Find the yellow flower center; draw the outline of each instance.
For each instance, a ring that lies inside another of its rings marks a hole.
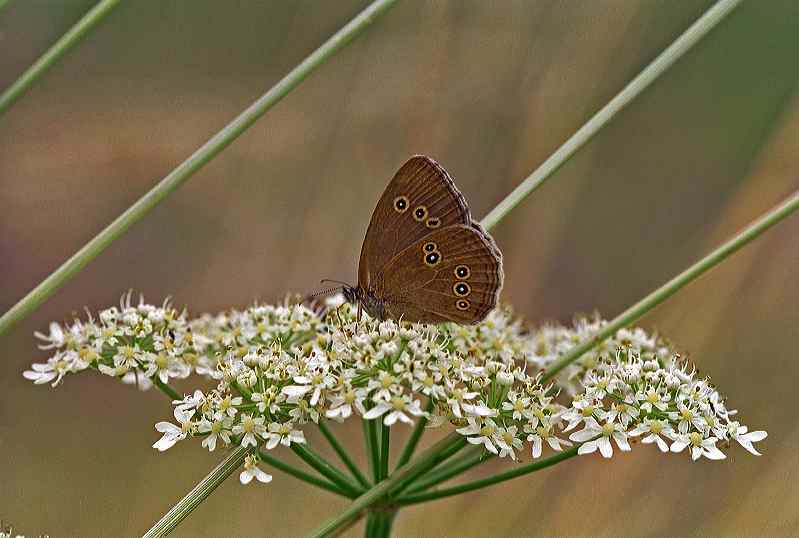
[[[391,398],[392,406],[395,410],[401,411],[405,410],[406,406],[406,404],[403,398],[396,396]]]
[[[609,437],[615,430],[614,425],[611,423],[607,423],[602,426],[602,435]]]
[[[244,432],[249,433],[250,433],[254,432],[255,428],[255,421],[250,417],[245,417],[242,421],[242,428]]]
[[[593,415],[594,409],[595,409],[593,405],[589,405],[582,409],[581,413],[583,417],[589,417]]]
[[[482,427],[480,431],[481,436],[489,437],[493,435],[496,429],[494,426],[490,425],[487,424]]]

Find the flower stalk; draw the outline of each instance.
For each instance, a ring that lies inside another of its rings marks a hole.
[[[151,528],[144,534],[142,538],[159,538],[167,535],[225,480],[229,476],[239,468],[250,451],[240,446],[232,449],[223,460],[182,499],[176,504]]]
[[[426,492],[412,493],[399,497],[395,502],[402,506],[435,500],[476,490],[541,470],[578,455],[579,446],[577,445],[571,448],[555,454],[547,458],[516,467],[507,471],[501,472],[489,477],[464,484],[444,489]]]
[[[327,425],[324,420],[319,420],[318,427],[336,453],[358,483],[365,489],[372,486],[354,462],[345,449],[339,442]]]

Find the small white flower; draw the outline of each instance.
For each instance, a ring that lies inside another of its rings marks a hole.
[[[272,450],[279,444],[288,447],[293,443],[306,443],[303,431],[293,429],[293,424],[289,422],[284,424],[273,422],[269,424],[269,430],[264,437],[266,441],[265,449]]]
[[[628,451],[631,449],[627,440],[627,436],[621,424],[608,422],[601,426],[598,423],[594,418],[588,417],[585,421],[585,426],[583,430],[571,434],[569,438],[573,441],[583,443],[578,450],[579,455],[594,453],[598,448],[603,457],[608,458],[612,457],[613,453],[613,447],[610,441],[611,437],[616,443],[619,449],[623,451]]]
[[[214,451],[218,440],[221,439],[225,445],[230,444],[231,440],[233,421],[231,417],[221,412],[217,412],[211,421],[205,417],[202,418],[198,426],[198,432],[210,434],[202,440],[202,446],[208,448],[209,451]]]
[[[646,418],[645,421],[627,434],[631,436],[638,436],[648,432],[648,435],[642,439],[642,443],[647,444],[656,443],[661,452],[669,452],[669,446],[661,435],[671,440],[676,434],[669,424],[665,421],[657,419],[652,419]]]
[[[264,438],[266,434],[266,428],[264,424],[265,418],[261,416],[253,418],[251,414],[242,414],[240,418],[240,422],[234,425],[232,431],[236,435],[243,435],[240,443],[242,447],[252,446],[255,447],[258,443],[258,437]]]
[[[45,350],[62,347],[66,341],[65,336],[60,324],[53,322],[49,324],[49,334],[46,335],[37,331],[33,335],[44,343],[38,345],[39,349]]]
[[[528,433],[527,440],[531,443],[532,455],[533,458],[539,458],[542,454],[543,441],[546,441],[550,448],[556,451],[562,451],[564,446],[569,446],[573,445],[570,441],[558,438],[554,434],[551,425],[541,422],[536,428],[529,424],[524,426],[524,431]]]
[[[366,392],[362,389],[354,389],[350,387],[343,392],[333,395],[330,400],[330,408],[326,411],[325,415],[329,418],[342,422],[353,414],[353,406],[363,416],[366,412],[362,402],[366,397]]]
[[[468,417],[467,420],[468,425],[457,429],[456,431],[467,438],[468,443],[479,445],[480,443],[488,450],[494,454],[498,454],[499,450],[497,449],[495,436],[497,433],[497,424],[490,418],[484,418]]]
[[[687,434],[691,426],[701,431],[705,426],[705,422],[699,413],[680,402],[678,405],[678,412],[670,412],[668,415],[672,421],[678,422],[678,430],[680,434]]]
[[[691,459],[695,461],[701,457],[704,456],[712,460],[719,460],[727,458],[716,446],[717,438],[713,437],[704,438],[700,432],[692,432],[689,434],[680,434],[672,444],[670,448],[671,452],[678,453],[682,451],[686,447],[690,446]]]
[[[202,390],[196,389],[193,394],[189,396],[185,396],[183,400],[173,400],[172,402],[175,406],[175,416],[181,415],[189,417],[193,416],[196,409],[206,400]]]
[[[244,485],[249,484],[254,478],[263,483],[268,483],[272,481],[273,477],[258,467],[258,460],[256,456],[250,454],[245,457],[244,469],[240,474],[240,482]]]
[[[513,425],[506,428],[499,427],[495,436],[497,446],[500,448],[499,458],[500,457],[510,456],[512,460],[516,461],[516,451],[523,448],[522,440],[516,437],[518,430],[517,426]]]
[[[753,442],[757,442],[761,441],[767,437],[767,432],[763,431],[755,431],[747,433],[748,428],[739,424],[738,422],[734,421],[728,425],[729,436],[734,439],[745,449],[754,455],[762,455],[753,447]]]
[[[195,427],[189,416],[182,413],[175,409],[174,415],[180,426],[167,422],[159,422],[155,424],[155,429],[164,435],[155,443],[151,446],[161,451],[165,451],[194,431]]]
[[[59,354],[49,359],[46,363],[33,363],[31,366],[32,370],[27,370],[23,372],[23,377],[34,382],[34,384],[42,384],[52,382],[51,386],[55,387],[60,383],[65,375],[70,369],[70,363],[63,355]]]
[[[407,424],[413,424],[413,420],[408,415],[420,416],[425,415],[418,400],[413,400],[408,396],[403,394],[402,396],[394,396],[388,401],[380,401],[371,409],[363,415],[364,419],[371,420],[379,417],[385,415],[383,422],[386,426],[391,426],[398,420]]]

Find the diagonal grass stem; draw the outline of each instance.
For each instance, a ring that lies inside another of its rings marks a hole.
[[[63,56],[74,47],[100,22],[119,4],[120,0],[101,0],[24,72],[17,80],[0,95],[0,117],[42,76]],[[0,11],[7,4],[4,0],[0,0]]]
[[[204,144],[149,191],[46,278],[0,318],[0,336],[7,332],[15,323],[26,317],[86,265],[173,192],[195,173],[215,157],[306,78],[363,31],[394,4],[397,0],[376,0],[306,58],[274,86]]]
[[[624,108],[647,88],[704,36],[726,17],[743,0],[720,0],[708,10],[691,26],[630,82],[610,101],[591,118],[491,211],[481,222],[482,226],[489,230],[501,221],[504,217],[551,176]]]

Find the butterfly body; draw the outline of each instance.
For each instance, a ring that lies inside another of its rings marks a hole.
[[[466,324],[479,322],[496,306],[503,281],[502,256],[494,241],[471,217],[466,201],[446,171],[430,157],[417,155],[408,160],[399,170],[386,188],[373,213],[361,252],[357,286],[344,286],[343,291],[347,302],[360,305],[371,317],[429,323],[456,322]]]

